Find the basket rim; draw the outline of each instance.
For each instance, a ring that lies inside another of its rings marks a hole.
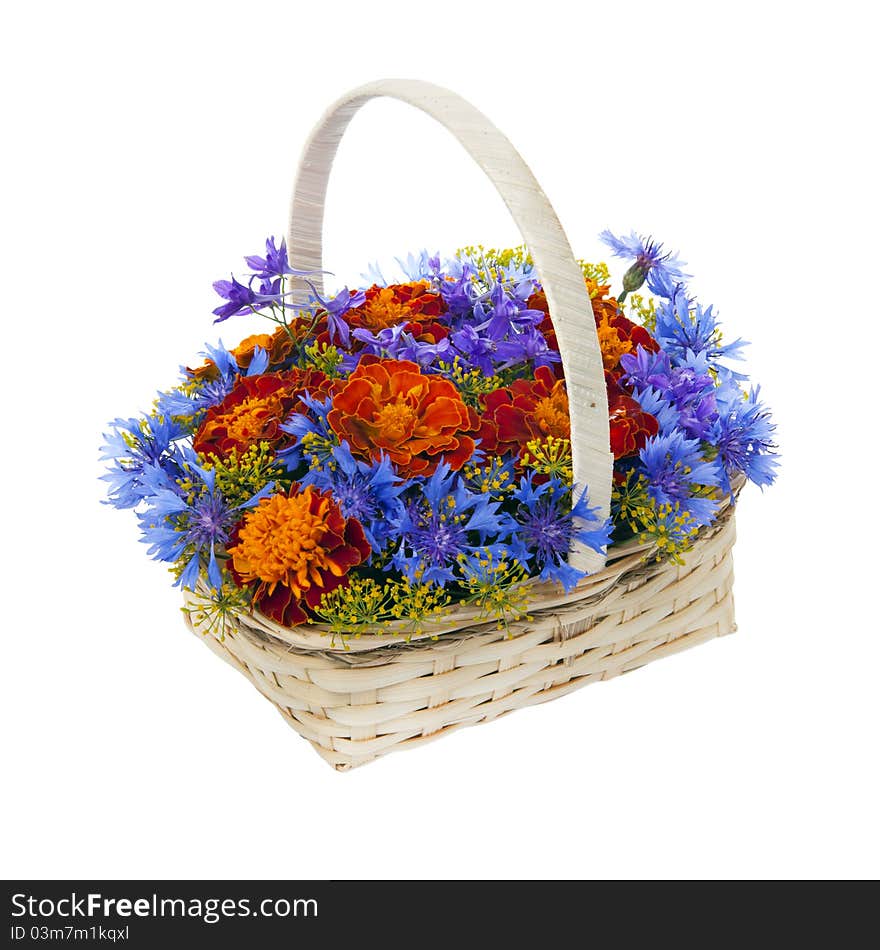
[[[495,619],[482,617],[478,609],[458,605],[441,619],[427,621],[415,632],[402,620],[381,627],[376,633],[360,632],[343,639],[325,624],[309,623],[294,627],[285,627],[255,609],[233,612],[235,622],[243,622],[258,633],[268,636],[292,649],[310,652],[349,654],[426,641],[434,641],[465,630],[477,632],[497,627]],[[530,614],[548,611],[607,593],[623,575],[647,561],[656,550],[656,545],[632,539],[609,547],[606,567],[585,577],[567,594],[557,584],[533,578],[526,582],[535,596],[529,603]],[[746,480],[742,474],[731,480],[731,492],[721,499],[715,521],[701,529],[693,545],[699,544],[722,527],[732,500],[737,498]],[[195,590],[184,592],[185,611],[197,611],[207,598],[209,588],[201,576]]]

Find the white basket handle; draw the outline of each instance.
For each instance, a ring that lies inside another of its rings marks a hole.
[[[288,235],[288,255],[293,267],[316,271],[322,270],[322,228],[328,179],[340,140],[354,114],[372,98],[387,97],[407,102],[435,119],[454,135],[495,186],[511,214],[531,254],[545,293],[560,349],[570,405],[572,454],[575,486],[588,487],[590,504],[598,508],[598,517],[605,518],[609,515],[613,460],[610,450],[609,419],[602,358],[585,280],[553,208],[521,156],[505,136],[480,111],[453,92],[427,82],[390,79],[371,83],[350,91],[330,107],[316,125],[302,152],[293,192]],[[580,544],[569,558],[573,566],[592,573],[605,565],[604,556]],[[313,282],[321,290],[320,274]]]

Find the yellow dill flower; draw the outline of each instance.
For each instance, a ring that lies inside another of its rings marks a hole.
[[[656,547],[655,558],[659,561],[667,558],[683,564],[682,554],[690,549],[699,529],[691,514],[679,504],[657,504],[647,491],[648,484],[646,476],[630,471],[623,482],[615,484],[612,489],[612,518],[617,529],[627,529],[643,543],[650,543]],[[715,490],[709,487],[704,493],[711,494]]]
[[[657,547],[656,560],[660,561],[667,558],[679,564],[684,564],[682,554],[691,548],[698,533],[698,527],[690,514],[677,503],[675,505],[667,504],[655,506],[653,521],[646,525],[639,539],[653,544]]]
[[[573,469],[571,445],[570,440],[548,436],[542,439],[528,441],[521,460],[523,467],[533,469],[537,474],[554,475],[564,482],[570,484],[573,478]]]
[[[616,528],[625,527],[637,535],[653,522],[655,517],[654,503],[647,491],[648,482],[644,475],[629,471],[623,481],[612,486],[612,498],[611,503],[612,517]]]
[[[380,627],[372,632],[381,633],[381,625],[387,626],[390,621],[391,614],[389,610],[390,596],[389,582],[382,587],[374,579],[352,577],[348,585],[324,594],[314,612],[330,629],[331,635],[339,635],[344,643],[347,636],[352,635],[358,639],[367,627]]]
[[[459,392],[465,404],[477,408],[481,408],[481,396],[494,391],[504,385],[504,381],[498,376],[487,376],[476,369],[466,369],[457,355],[452,362],[438,361],[438,368],[443,375],[451,381]]]
[[[406,578],[390,584],[391,606],[391,613],[396,618],[407,622],[412,633],[421,633],[426,621],[439,619],[452,599],[443,587],[420,582],[421,572],[416,571],[416,581],[411,581]]]
[[[524,245],[505,249],[487,248],[482,245],[462,247],[456,251],[456,258],[465,259],[472,263],[475,269],[473,277],[473,282],[484,287],[505,279],[508,268],[517,269],[526,265],[531,266],[533,262],[530,254]]]
[[[222,642],[228,633],[234,632],[233,620],[235,616],[251,609],[250,599],[246,590],[238,587],[225,576],[223,584],[219,590],[213,589],[209,596],[193,595],[194,604],[180,608],[203,635],[212,635]]]
[[[641,324],[652,333],[656,328],[656,311],[654,299],[650,296],[646,297],[640,294],[634,293],[630,293],[627,297],[627,304],[629,308],[629,314],[628,318],[634,322]]]
[[[492,496],[499,497],[515,488],[512,463],[496,456],[485,460],[482,464],[473,463],[467,464],[462,470],[462,474],[469,483],[471,489]]]
[[[304,354],[307,364],[311,364],[314,368],[322,372],[330,378],[336,378],[340,376],[339,368],[345,358],[334,345],[316,342],[304,348]]]
[[[610,272],[607,264],[603,262],[593,264],[579,258],[578,263],[587,282],[590,289],[590,294],[591,298],[597,295],[599,286],[607,286],[611,280]]]
[[[283,490],[289,487],[290,479],[284,465],[277,459],[268,442],[264,441],[251,446],[241,453],[237,448],[231,449],[227,457],[222,459],[214,455],[200,456],[200,462],[205,468],[214,470],[216,487],[231,506],[242,505],[264,487],[270,485],[276,490]]]
[[[478,607],[481,617],[496,619],[498,629],[505,629],[512,636],[509,626],[511,622],[523,619],[532,619],[527,614],[527,607],[530,597],[529,587],[524,583],[528,578],[528,573],[520,562],[503,551],[498,554],[486,548],[469,555],[462,555],[458,558],[462,585],[466,592],[462,602]]]
[[[314,469],[323,468],[332,472],[336,470],[337,464],[332,452],[339,444],[338,438],[333,434],[325,436],[317,432],[310,431],[305,433],[300,439],[299,444],[304,458],[309,462],[310,468]]]

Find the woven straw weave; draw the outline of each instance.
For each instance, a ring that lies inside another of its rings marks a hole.
[[[256,614],[240,616],[222,641],[205,632],[204,639],[212,649],[243,672],[330,764],[339,770],[358,766],[396,749],[409,748],[463,726],[487,722],[513,710],[552,699],[594,681],[607,679],[734,630],[732,546],[735,538],[733,510],[729,507],[714,526],[704,532],[682,564],[655,561],[649,549],[618,549],[606,569],[589,577],[560,606],[535,606],[531,621],[512,624],[509,633],[486,624],[405,642],[401,635],[387,634],[352,641],[349,652],[312,628],[297,635]],[[198,595],[190,597],[189,625],[198,633]],[[323,641],[324,650],[298,644]]]
[[[610,548],[606,556],[577,545],[569,562],[590,574],[569,594],[554,585],[531,582],[530,618],[501,629],[461,606],[415,633],[398,623],[340,641],[319,625],[284,628],[256,611],[232,617],[221,640],[213,634],[200,608],[207,591],[204,585],[185,597],[187,622],[215,652],[238,668],[331,765],[341,770],[364,764],[394,750],[413,747],[463,726],[487,722],[515,709],[553,699],[596,680],[606,679],[735,630],[732,591],[733,507],[725,499],[716,523],[702,531],[682,564],[656,560],[654,549],[634,541]],[[575,485],[589,486],[590,501],[602,519],[609,513],[612,466],[602,359],[583,278],[555,212],[514,147],[482,114],[448,90],[414,81],[388,80],[354,90],[327,111],[305,146],[294,188],[287,248],[294,267],[321,270],[324,198],[336,149],[351,118],[364,103],[380,95],[397,98],[419,108],[452,131],[498,189],[528,245],[545,291],[559,342],[569,397]]]

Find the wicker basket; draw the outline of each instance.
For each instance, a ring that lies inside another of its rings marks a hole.
[[[634,542],[613,546],[606,558],[585,547],[572,552],[571,563],[591,573],[568,595],[553,585],[535,582],[529,619],[499,632],[494,622],[481,622],[472,609],[457,609],[415,634],[397,626],[336,642],[318,624],[286,629],[257,612],[235,616],[222,640],[207,632],[199,618],[202,589],[187,595],[187,621],[214,651],[242,671],[329,763],[341,770],[364,764],[392,750],[411,747],[462,726],[486,722],[517,708],[549,700],[593,681],[611,677],[735,629],[732,590],[733,507],[725,502],[716,523],[702,531],[682,565],[655,559],[653,548]],[[609,450],[609,423],[601,354],[583,278],[558,219],[527,166],[506,138],[477,110],[448,90],[420,82],[389,80],[355,89],[325,112],[305,147],[294,189],[288,247],[294,266],[320,271],[323,210],[329,173],[340,140],[353,114],[370,99],[385,95],[405,101],[429,114],[451,131],[488,175],[506,203],[530,251],[544,289],[562,354],[570,405],[575,483],[590,488],[590,503],[608,516],[613,460]]]

